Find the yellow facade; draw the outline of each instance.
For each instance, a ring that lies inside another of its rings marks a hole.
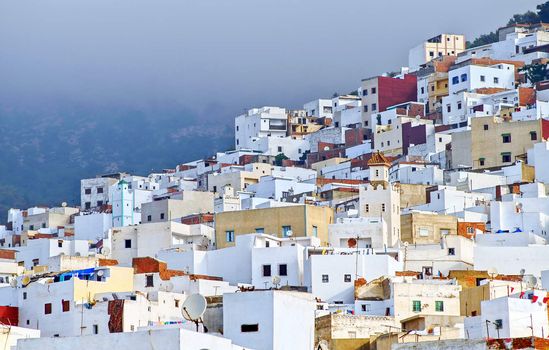
[[[523,121],[505,121],[501,118],[497,117],[477,117],[471,119],[471,156],[473,169],[478,169],[510,165],[516,160],[518,156],[524,155],[533,145],[541,140],[541,120]]]
[[[440,242],[441,236],[443,234],[457,235],[457,217],[450,215],[442,215],[422,213],[413,213],[415,212],[401,216],[401,240],[413,244],[435,244]]]
[[[290,229],[294,237],[317,236],[324,245],[328,242],[328,225],[334,223],[333,213],[333,209],[328,207],[323,207],[308,205],[298,205],[296,206],[290,206],[271,208],[236,211],[217,213],[215,217],[216,239],[217,248],[223,248],[234,245],[234,239],[226,239],[232,235],[235,236],[259,232],[283,238],[284,236],[284,231]]]
[[[71,280],[74,284],[74,300],[78,302],[82,301],[86,302],[92,300],[95,294],[111,292],[115,293],[118,292],[128,292],[134,290],[133,281],[134,274],[133,273],[133,268],[123,267],[111,266],[105,269],[105,281],[100,281],[82,280],[78,278],[74,278]]]
[[[434,72],[429,76],[428,83],[428,91],[429,107],[429,111],[436,111],[438,107],[441,107],[442,99],[443,97],[448,96],[449,92],[448,85],[448,72]]]

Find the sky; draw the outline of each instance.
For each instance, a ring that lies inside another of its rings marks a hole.
[[[532,9],[543,0],[463,0],[459,1],[409,0],[304,0],[300,1],[284,0],[271,1],[255,0],[19,0],[0,0],[0,104],[22,104],[32,110],[34,105],[73,103],[141,107],[165,105],[175,105],[226,122],[244,109],[264,105],[298,107],[309,100],[320,97],[329,97],[335,92],[344,93],[357,89],[362,78],[406,66],[408,49],[441,32],[462,33],[470,39],[504,25],[512,14]]]

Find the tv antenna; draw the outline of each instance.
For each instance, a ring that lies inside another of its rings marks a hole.
[[[185,301],[182,306],[181,312],[183,317],[187,320],[195,323],[197,332],[199,329],[199,323],[204,324],[202,318],[203,315],[206,310],[207,304],[206,300],[204,296],[200,294],[191,294]],[[204,331],[207,332],[207,329],[204,325]]]

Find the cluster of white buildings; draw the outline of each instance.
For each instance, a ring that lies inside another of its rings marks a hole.
[[[68,348],[90,346],[101,349],[116,347],[184,349],[392,349],[443,340],[458,347],[491,345],[494,341],[523,338],[543,339],[548,333],[549,252],[549,81],[531,82],[524,72],[531,64],[548,64],[549,27],[541,25],[500,28],[498,43],[466,49],[464,35],[440,34],[410,50],[408,65],[397,72],[363,79],[353,93],[305,103],[301,109],[274,107],[253,108],[234,119],[235,149],[144,176],[116,172],[81,180],[80,204],[9,210],[6,225],[0,226],[0,340],[15,349]],[[197,298],[206,303],[193,318]]]

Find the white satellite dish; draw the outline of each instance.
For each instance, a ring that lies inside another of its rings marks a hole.
[[[9,283],[12,288],[13,286],[13,288],[17,287],[17,279],[13,278],[12,278]]]
[[[170,281],[168,281],[164,286],[164,288],[166,292],[170,292],[173,291],[174,287],[173,283]]]
[[[103,255],[108,256],[110,253],[110,249],[107,247],[103,247],[100,249],[100,253]]]
[[[292,237],[293,235],[293,231],[292,230],[288,230],[286,233],[287,238],[288,237]]]
[[[61,205],[63,207],[67,207],[67,203],[66,202],[62,202]]]
[[[498,272],[496,268],[494,267],[490,267],[492,268],[489,268],[487,272],[491,279],[494,279],[498,274]]]
[[[102,277],[104,274],[104,270],[98,270],[96,274],[98,275],[96,276]]]
[[[181,311],[182,315],[185,319],[189,321],[198,322],[201,318],[205,311],[207,306],[206,298],[200,294],[191,294],[185,301],[182,306],[182,310]]]
[[[277,288],[278,286],[281,282],[281,278],[278,276],[276,275],[272,277],[272,284]]]
[[[525,275],[522,280],[525,284],[526,284],[527,288],[533,288],[536,286],[537,282],[537,278],[532,275]]]

